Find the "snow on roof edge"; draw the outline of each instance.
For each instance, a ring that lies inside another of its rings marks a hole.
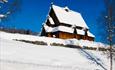
[[[54,27],[50,27],[45,24],[44,27],[46,31],[47,32],[51,32],[62,31],[66,32],[73,33],[74,29],[68,27],[62,26]]]
[[[95,34],[94,36],[90,31],[86,32],[88,33],[88,36],[93,37],[95,38]]]
[[[54,27],[50,27],[45,24],[44,25],[45,31],[48,32],[52,32],[61,31],[71,33],[75,32],[74,31],[74,29],[72,28],[67,27],[63,26]],[[85,32],[82,30],[76,29],[78,34],[83,35],[85,35]],[[88,36],[90,37],[94,37],[95,39],[95,35],[94,35],[89,31],[87,31]]]

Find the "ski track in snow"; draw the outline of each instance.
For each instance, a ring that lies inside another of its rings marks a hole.
[[[0,68],[2,70],[107,70],[109,69],[109,65],[108,58],[99,51],[89,50],[80,49],[76,49],[61,47],[52,46],[48,45],[48,46],[37,45],[21,42],[16,41],[12,40],[13,38],[13,34],[9,33],[0,32],[4,34],[2,35],[0,35]],[[19,39],[27,39],[25,35],[21,35],[21,38],[19,34],[15,34],[14,39],[19,37]],[[30,37],[32,41],[33,40],[38,37],[31,38],[33,37],[30,36],[28,36],[28,40],[29,38]],[[74,44],[73,40],[72,43]],[[54,40],[53,38],[52,40]],[[114,68],[112,69],[114,70]],[[45,41],[45,38],[44,39]]]
[[[108,69],[103,66],[103,62],[101,61],[102,60],[97,57],[93,55],[95,54],[91,54],[91,52],[88,52],[83,49],[80,50],[80,51],[82,54],[84,56],[88,59],[92,61],[98,65],[99,65],[105,70],[106,70]]]

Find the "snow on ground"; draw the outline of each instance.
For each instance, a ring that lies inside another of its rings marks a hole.
[[[27,35],[15,33],[14,34],[12,33],[1,32],[0,30],[0,37],[4,39],[12,40],[15,39],[22,40],[35,41],[42,41],[52,43],[54,42],[59,43],[64,43],[64,40],[60,39],[55,39],[57,38],[53,39],[55,38],[42,37],[37,36]]]
[[[85,40],[69,39],[64,39],[66,40],[62,39],[55,38],[43,37],[37,36],[27,35],[15,33],[16,34],[8,33],[0,31],[0,35],[1,33],[0,37],[6,39],[10,40],[15,39],[21,40],[34,41],[42,41],[48,43],[57,43],[67,45],[65,44],[74,45],[82,46],[93,47],[98,47],[96,48],[101,47],[108,47],[108,45],[98,42],[96,42]]]
[[[31,44],[17,41],[11,40],[14,39],[20,39],[35,40],[43,40],[43,39],[48,42],[50,41],[51,43],[53,40],[56,42],[59,42],[59,40],[63,43],[64,40],[60,39],[57,39],[55,40],[52,38],[50,38],[44,39],[47,37],[39,37],[27,35],[18,34],[14,34],[2,32],[0,32],[0,70],[108,70],[109,68],[109,59],[106,54],[103,53],[105,52],[99,51],[90,50],[76,49],[68,48],[56,46],[52,46],[48,45],[49,46],[37,45]],[[113,67],[113,70],[115,69],[115,67]],[[73,42],[72,44],[74,44]]]
[[[97,70],[95,69],[103,70],[109,68],[108,66],[109,62],[106,58],[107,58],[102,52],[98,53],[97,53],[93,51],[88,51],[87,53],[79,49],[73,49],[61,47],[57,47],[53,46],[54,47],[48,46],[35,45],[21,42],[20,42],[9,40],[4,39],[0,38],[0,44],[1,42],[0,51],[0,66],[1,70],[32,70],[38,69],[39,70]],[[98,60],[100,60],[99,64],[98,64],[94,61],[93,57]],[[89,55],[93,56],[92,59]],[[102,66],[98,65],[101,64]]]

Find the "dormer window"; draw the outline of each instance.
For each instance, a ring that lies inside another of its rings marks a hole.
[[[69,8],[67,6],[63,9],[67,12],[69,12]]]
[[[88,31],[88,29],[87,28],[83,28],[84,31]]]
[[[69,12],[69,10],[67,9],[64,10],[67,12]]]

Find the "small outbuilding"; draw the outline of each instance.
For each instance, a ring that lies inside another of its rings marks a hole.
[[[64,39],[68,39],[72,38],[81,39],[85,40],[94,41],[95,36],[89,31],[89,28],[82,17],[80,13],[70,10],[68,7],[60,7],[55,5],[51,5],[50,11],[49,12],[48,17],[43,25],[42,31],[41,32],[41,36],[52,37]]]

